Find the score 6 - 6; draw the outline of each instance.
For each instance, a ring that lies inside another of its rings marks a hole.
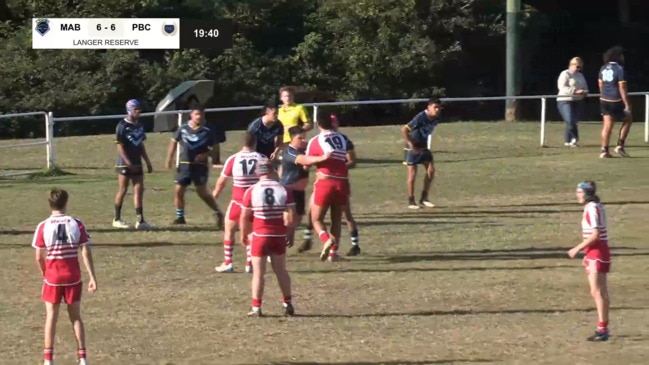
[[[99,38],[107,37],[110,38],[118,38],[124,36],[124,26],[121,19],[93,19],[89,23],[88,37]]]

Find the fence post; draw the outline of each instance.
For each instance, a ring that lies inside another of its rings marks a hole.
[[[545,136],[546,118],[547,100],[544,96],[542,99],[541,97],[541,128],[540,143],[541,147],[545,147],[545,143],[546,139]]]
[[[313,128],[317,135],[317,127],[318,127],[317,123],[318,109],[318,105],[314,105],[313,108]]]
[[[177,126],[178,128],[182,127],[183,123],[183,114],[184,113],[180,112],[176,115],[178,115],[177,120]],[[179,145],[177,145],[176,152],[176,167],[178,167],[180,162],[180,150],[181,146]]]
[[[649,143],[649,93],[645,95],[645,135],[644,137],[645,143]]]
[[[47,164],[47,168],[50,169],[54,167],[55,158],[53,141],[54,137],[54,119],[53,112],[49,112],[45,115],[46,133],[46,148]]]

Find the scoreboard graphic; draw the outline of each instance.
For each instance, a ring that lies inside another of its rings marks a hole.
[[[170,50],[179,49],[224,49],[232,47],[233,25],[231,19],[203,20],[196,20],[173,18],[32,18],[32,49],[166,49]]]

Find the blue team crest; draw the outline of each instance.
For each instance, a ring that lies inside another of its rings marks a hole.
[[[37,23],[35,30],[40,34],[43,36],[50,31],[49,20],[45,18],[40,18],[36,20],[36,25]]]
[[[176,25],[172,22],[173,23],[164,23],[163,28],[163,33],[166,35],[173,35],[176,33],[177,29]]]

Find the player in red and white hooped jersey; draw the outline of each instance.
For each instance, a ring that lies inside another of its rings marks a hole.
[[[245,132],[242,139],[242,147],[241,151],[229,157],[225,163],[221,175],[217,181],[212,195],[217,199],[225,187],[228,179],[232,179],[233,181],[231,200],[226,211],[225,219],[223,245],[224,249],[224,262],[214,269],[218,272],[233,272],[233,265],[232,258],[235,235],[235,231],[238,227],[243,203],[243,197],[246,190],[260,180],[256,172],[259,162],[267,158],[260,153],[256,152],[256,144],[257,140],[255,136],[249,132]],[[250,247],[246,245],[246,264],[245,271],[250,274],[252,271],[250,251]]]
[[[323,248],[320,257],[323,262],[330,257],[331,250],[336,253],[341,235],[342,215],[348,205],[350,193],[349,189],[346,140],[343,135],[335,131],[332,119],[329,114],[323,114],[317,116],[318,127],[321,132],[309,141],[306,152],[306,156],[322,156],[330,153],[330,158],[316,165],[316,179],[314,186],[311,211],[313,227],[323,244]],[[331,208],[331,225],[329,233],[325,228],[324,219],[329,208]]]
[[[39,224],[36,229],[32,244],[35,249],[35,258],[39,266],[43,278],[42,299],[46,307],[46,315],[44,343],[44,365],[53,365],[54,341],[59,309],[62,301],[67,304],[69,317],[77,340],[79,364],[86,365],[85,334],[84,324],[81,318],[80,303],[82,292],[82,281],[78,253],[80,248],[84,264],[89,275],[88,291],[93,292],[97,289],[93,261],[89,245],[90,237],[81,221],[65,214],[69,194],[64,190],[52,189],[48,200],[52,212],[50,217]]]
[[[245,191],[243,201],[244,207],[240,219],[242,241],[247,241],[251,251],[253,271],[252,276],[252,309],[249,316],[261,316],[262,296],[264,289],[264,278],[266,267],[266,260],[269,256],[271,265],[276,275],[283,297],[284,314],[290,316],[294,315],[294,310],[291,299],[291,280],[286,268],[286,248],[293,245],[294,237],[296,211],[292,193],[287,190],[277,179],[277,174],[269,160],[263,160],[258,165],[257,172],[260,177],[260,181]]]
[[[608,243],[608,238],[606,212],[596,192],[596,184],[592,181],[585,181],[578,184],[576,192],[576,196],[579,203],[584,205],[584,211],[581,224],[582,228],[582,242],[568,252],[569,258],[574,258],[582,249],[586,253],[583,261],[585,266],[591,293],[595,301],[598,315],[598,323],[596,332],[586,339],[590,341],[606,341],[609,337],[608,324],[610,303],[608,291],[607,278],[611,264],[611,255]]]

